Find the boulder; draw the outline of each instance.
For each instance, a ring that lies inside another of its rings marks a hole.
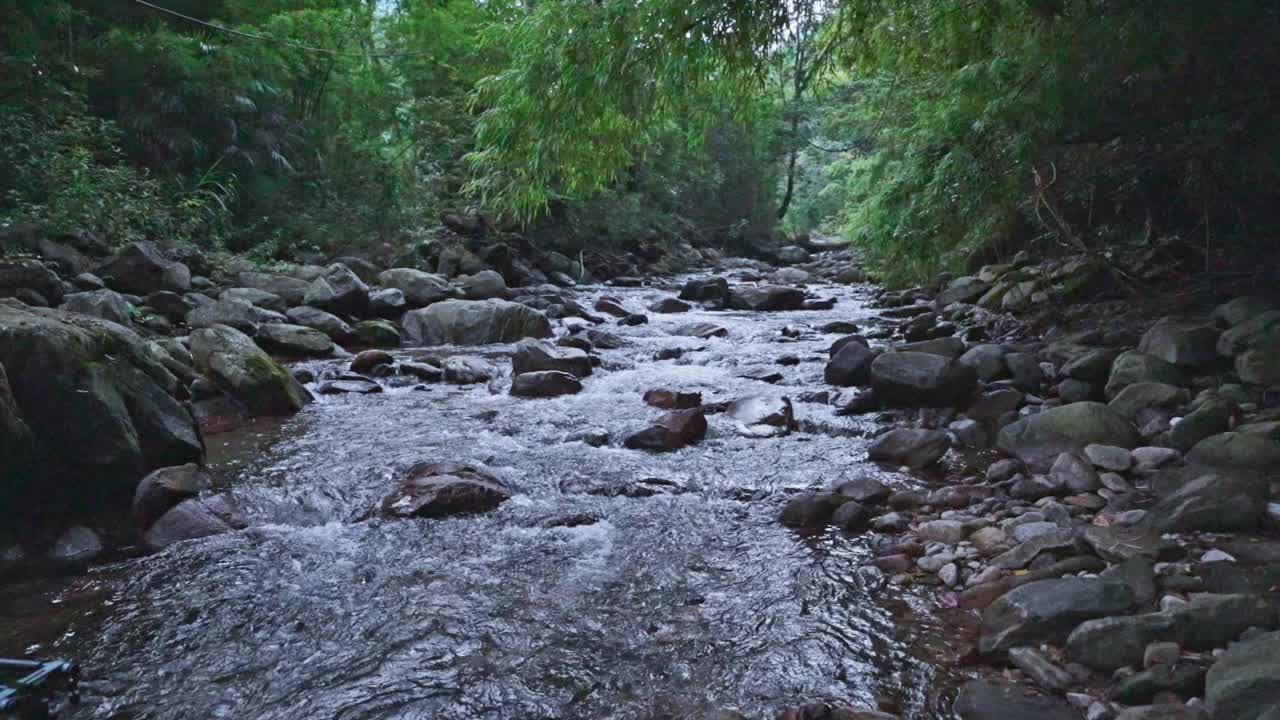
[[[781,247],[777,253],[778,262],[786,264],[800,264],[809,262],[811,258],[809,252],[802,247],[795,245]]]
[[[984,653],[1003,651],[1018,645],[1038,645],[1045,642],[1054,643],[1062,641],[1083,621],[1125,612],[1133,603],[1132,591],[1125,582],[1113,579],[1068,577],[1031,582],[1013,589],[999,598],[984,611],[980,631],[979,648]]]
[[[1169,317],[1161,319],[1144,334],[1138,346],[1139,351],[1184,369],[1197,370],[1214,364],[1219,360],[1216,348],[1221,331],[1205,320]]]
[[[283,314],[288,308],[288,304],[279,296],[264,290],[253,288],[243,288],[232,288],[225,290],[219,295],[219,299],[228,299],[242,301],[263,309]]]
[[[334,263],[312,282],[304,297],[304,304],[338,314],[362,314],[367,310],[369,297],[369,288],[361,278],[347,266],[340,263]]]
[[[727,329],[712,323],[699,322],[680,325],[671,331],[672,335],[679,336],[692,337],[705,340],[717,337],[727,337],[729,333]]]
[[[1079,625],[1067,639],[1066,648],[1072,659],[1096,670],[1108,672],[1124,666],[1140,666],[1147,646],[1154,642],[1176,642],[1188,650],[1205,651],[1224,646],[1250,627],[1272,629],[1280,625],[1280,603],[1273,597],[1242,595],[1208,595],[1176,608],[1160,612],[1089,620]]]
[[[648,405],[666,410],[679,409],[688,409],[700,407],[702,403],[702,394],[697,392],[681,392],[665,389],[654,389],[645,392],[642,399]]]
[[[369,293],[368,312],[372,315],[385,318],[392,318],[403,312],[408,306],[402,291],[392,288],[375,289]]]
[[[962,276],[952,281],[935,299],[936,306],[942,309],[954,303],[974,303],[990,289],[990,283],[983,282],[980,278],[973,276]]]
[[[505,281],[501,275],[493,270],[484,270],[473,275],[465,276],[458,279],[457,283],[461,290],[464,298],[471,300],[504,299],[508,296],[508,290]]]
[[[961,687],[953,708],[960,720],[1081,720],[1081,714],[1059,698],[1038,694],[1022,686],[1010,683],[972,680]]]
[[[892,463],[918,469],[934,464],[943,457],[950,447],[950,437],[945,431],[903,428],[896,428],[876,438],[868,448],[868,455],[871,461]]]
[[[179,383],[135,333],[117,324],[74,313],[26,306],[13,300],[0,301],[0,419],[0,456],[9,455],[13,465],[0,464],[0,486],[16,496],[45,501],[53,507],[69,503],[82,508],[105,504],[127,505],[140,477],[154,468],[202,461],[204,449],[192,416],[174,397]]]
[[[144,537],[145,544],[151,551],[159,551],[180,542],[214,536],[244,528],[246,524],[238,509],[228,496],[220,495],[204,499],[195,498],[183,500],[163,514],[151,524]]]
[[[925,353],[950,358],[959,358],[965,351],[966,347],[964,342],[961,338],[953,336],[936,338],[914,342],[904,343],[895,347],[894,350],[898,352],[904,352]]]
[[[856,342],[846,342],[832,357],[825,367],[824,372],[824,379],[826,383],[842,387],[865,385],[869,381],[871,364],[878,355],[863,344]]]
[[[1101,403],[1091,402],[1079,402],[1052,408],[1036,414],[1027,416],[1003,428],[998,435],[997,447],[1031,465],[1042,466],[1064,452],[1079,453],[1089,444],[1106,444],[1127,448],[1134,448],[1140,442],[1137,432],[1126,420]]]
[[[528,338],[518,343],[512,357],[512,366],[514,375],[543,371],[557,371],[570,374],[581,379],[593,374],[592,359],[586,352],[576,348],[557,346],[543,340]]]
[[[546,398],[579,393],[582,389],[582,384],[578,377],[569,373],[552,370],[527,372],[515,375],[510,392],[512,396],[534,398]]]
[[[1267,492],[1266,482],[1248,473],[1195,468],[1189,468],[1177,473],[1181,481],[1173,489],[1158,500],[1149,513],[1154,527],[1163,532],[1251,530],[1257,526],[1266,508]],[[1157,487],[1164,485],[1157,480]]]
[[[990,344],[980,344],[964,352],[959,358],[959,363],[973,369],[981,380],[985,382],[990,382],[1000,379],[1008,373],[1004,360],[1005,353],[1003,348],[998,345]]]
[[[1234,326],[1220,335],[1216,348],[1219,355],[1225,358],[1231,358],[1247,349],[1257,338],[1267,335],[1280,327],[1280,310],[1271,310],[1254,316]]]
[[[302,306],[289,309],[286,314],[288,322],[320,331],[336,342],[346,342],[352,336],[352,329],[348,324],[336,316],[322,310],[306,306]]]
[[[1176,366],[1160,358],[1137,351],[1127,351],[1115,358],[1105,388],[1105,394],[1108,399],[1114,398],[1127,386],[1139,383],[1154,382],[1177,386],[1183,385],[1185,381],[1183,374]]]
[[[260,325],[272,322],[283,322],[287,319],[280,314],[260,308],[242,300],[228,298],[198,306],[187,314],[186,323],[193,330],[220,325],[234,328],[239,331],[251,335],[256,334]]]
[[[446,359],[442,365],[443,377],[446,382],[463,385],[485,383],[494,378],[494,368],[480,358],[455,356]]]
[[[33,291],[38,294],[46,306],[55,306],[61,304],[64,292],[62,283],[56,274],[39,261],[33,260],[0,260],[0,298],[15,298],[27,292]]]
[[[1253,338],[1246,349],[1236,356],[1234,365],[1236,372],[1242,383],[1259,386],[1270,389],[1280,388],[1280,320],[1265,332]]]
[[[139,528],[144,530],[150,527],[156,520],[182,501],[196,497],[202,492],[212,487],[212,482],[207,474],[194,462],[183,465],[159,469],[144,477],[139,483],[134,494],[132,509],[132,517]]]
[[[282,323],[274,323],[261,326],[255,338],[257,344],[269,352],[298,357],[327,357],[333,354],[335,346],[332,340],[321,331],[306,327]]]
[[[80,524],[69,528],[56,539],[48,552],[48,558],[58,565],[68,567],[76,567],[86,565],[99,557],[104,549],[102,542],[98,534],[88,527]]]
[[[383,287],[397,289],[401,291],[407,304],[412,307],[419,308],[453,297],[453,290],[445,277],[409,268],[393,268],[380,273],[377,280]]]
[[[708,278],[693,279],[686,282],[679,295],[680,299],[689,301],[706,302],[716,302],[722,304],[727,304],[730,293],[729,285],[726,279],[722,277],[712,277]]]
[[[1113,412],[1129,421],[1135,420],[1146,411],[1154,410],[1169,413],[1190,400],[1188,391],[1175,386],[1157,382],[1140,382],[1125,386],[1107,405]]]
[[[688,303],[672,297],[666,297],[652,303],[647,308],[652,312],[663,314],[670,314],[687,312],[691,310],[692,306]]]
[[[402,340],[400,331],[394,323],[383,319],[362,320],[352,327],[350,341],[355,346],[364,347],[398,348],[401,344]]]
[[[783,524],[792,527],[808,529],[818,529],[826,526],[832,519],[835,512],[851,500],[833,493],[803,493],[792,498],[784,505],[780,519]]]
[[[1214,397],[1203,402],[1193,411],[1185,416],[1170,429],[1168,437],[1168,445],[1182,452],[1187,452],[1204,439],[1228,430],[1236,408],[1235,404],[1220,398]]]
[[[1228,432],[1209,436],[1194,445],[1187,454],[1188,462],[1217,467],[1248,469],[1262,471],[1274,471],[1280,464],[1280,446],[1273,439],[1263,435],[1237,432]]]
[[[443,517],[452,515],[482,513],[494,510],[513,495],[511,488],[481,465],[453,462],[438,463],[421,463],[409,468],[399,488],[380,501],[379,512],[382,516],[396,518],[423,517]]]
[[[735,400],[726,408],[725,415],[738,424],[740,433],[750,436],[761,437],[780,435],[791,431],[796,425],[792,403],[789,398],[772,396],[750,396]]]
[[[1265,713],[1270,712],[1272,718],[1280,708],[1280,632],[1271,632],[1234,644],[1209,669],[1206,679],[1205,705],[1213,720],[1262,720]]]
[[[407,313],[403,320],[404,332],[411,343],[428,346],[449,344],[462,345],[478,345],[515,342],[525,338],[546,338],[552,335],[550,322],[545,315],[524,305],[501,300],[492,299],[483,301],[451,300],[435,303],[426,308]]]
[[[729,296],[729,305],[732,309],[750,311],[775,311],[798,310],[803,307],[805,299],[803,291],[795,288],[776,285],[758,285],[754,286],[739,286],[732,289]]]
[[[1094,492],[1101,487],[1101,482],[1098,474],[1090,463],[1079,455],[1073,453],[1065,452],[1058,455],[1049,472],[1049,477],[1058,485],[1062,486],[1070,493],[1077,494]]]
[[[66,295],[61,309],[71,312],[75,312],[96,317],[126,326],[130,324],[131,320],[128,302],[120,295],[110,290],[103,289]]]
[[[671,411],[663,415],[650,427],[626,438],[624,445],[630,449],[641,449],[660,452],[677,450],[686,446],[701,441],[705,435],[708,427],[704,412],[699,408]]]
[[[191,353],[199,371],[253,415],[284,415],[296,412],[312,400],[310,393],[287,371],[256,346],[251,338],[235,329],[224,325],[214,326],[197,330],[191,334]]]
[[[366,375],[371,374],[380,366],[389,366],[394,364],[394,357],[386,351],[378,349],[369,349],[356,354],[348,367],[352,372]]]
[[[1218,306],[1211,312],[1210,319],[1221,327],[1231,328],[1266,312],[1276,309],[1276,304],[1269,300],[1256,296],[1241,296]]]
[[[182,293],[191,289],[191,274],[186,265],[168,259],[154,242],[136,242],[125,246],[109,261],[103,266],[98,274],[104,277],[110,287],[126,293],[143,296],[158,290],[167,290]]]
[[[254,271],[244,271],[236,274],[236,281],[243,288],[250,288],[265,292],[279,298],[289,307],[302,305],[310,283],[305,280],[290,276]],[[281,312],[285,312],[277,308],[270,308]]]
[[[976,387],[977,377],[972,369],[945,357],[925,353],[905,352],[889,352],[876,357],[870,367],[870,383],[878,398],[884,403],[911,406],[939,407],[958,404],[967,400]]]

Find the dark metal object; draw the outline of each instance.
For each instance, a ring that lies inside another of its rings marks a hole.
[[[62,660],[51,661],[0,659],[0,720],[45,720],[56,717],[55,710],[59,696],[63,694],[72,705],[79,704],[79,667],[74,663]]]

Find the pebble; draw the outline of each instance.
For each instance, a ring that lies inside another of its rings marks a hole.
[[[1013,535],[1014,539],[1019,543],[1028,541],[1032,539],[1059,530],[1058,524],[1052,522],[1042,521],[1019,524],[1014,528]]]
[[[956,520],[936,520],[923,523],[917,527],[916,533],[924,540],[952,544],[956,543],[964,539],[966,535],[964,523]]]
[[[887,533],[902,532],[907,528],[908,522],[907,518],[902,514],[895,512],[891,512],[880,516],[872,521],[872,528],[879,532]]]
[[[925,556],[917,560],[917,565],[921,570],[932,573],[937,573],[945,566],[952,563],[956,560],[956,556],[952,553],[948,552],[943,552],[937,554]]]
[[[958,569],[954,562],[945,565],[937,571],[937,575],[942,582],[949,587],[953,587],[957,584],[958,576]]]

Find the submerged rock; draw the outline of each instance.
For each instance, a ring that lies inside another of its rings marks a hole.
[[[707,431],[708,427],[704,412],[699,408],[683,410],[675,410],[665,414],[657,420],[653,426],[629,436],[624,443],[627,448],[648,450],[658,452],[673,451],[702,440]]]
[[[736,310],[759,311],[775,311],[798,310],[803,307],[805,299],[804,292],[796,288],[774,285],[761,285],[757,286],[741,286],[733,288],[729,296],[729,306]]]
[[[226,494],[208,498],[184,500],[163,514],[150,526],[145,535],[145,544],[153,551],[158,551],[180,542],[208,537],[244,528],[247,524],[234,502]]]
[[[545,398],[578,393],[582,390],[582,383],[575,375],[564,372],[551,370],[528,372],[514,376],[510,392],[512,396],[535,398]]]
[[[183,501],[198,496],[199,493],[212,487],[212,483],[208,475],[194,462],[184,465],[159,469],[149,474],[140,481],[134,495],[132,510],[133,519],[140,528],[149,528],[158,518]]]
[[[437,517],[485,512],[495,509],[512,496],[512,489],[482,465],[453,462],[438,463],[420,463],[410,468],[399,488],[381,501],[378,511],[384,517],[404,518],[415,517]]]
[[[518,343],[512,358],[512,368],[515,375],[544,371],[556,371],[570,374],[578,378],[584,378],[592,374],[593,366],[591,357],[584,351],[574,348],[557,346],[545,341],[534,339],[525,339]]]
[[[934,464],[944,456],[951,446],[950,436],[945,432],[934,430],[896,428],[876,438],[868,448],[868,456],[872,461],[892,463],[918,469]]]

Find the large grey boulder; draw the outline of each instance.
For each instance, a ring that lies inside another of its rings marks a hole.
[[[286,317],[289,323],[317,330],[323,333],[336,342],[345,343],[350,339],[353,333],[352,327],[336,316],[322,310],[306,306],[301,306],[287,310]]]
[[[1116,397],[1125,387],[1138,383],[1155,382],[1178,386],[1183,385],[1185,381],[1183,374],[1175,365],[1155,356],[1137,351],[1127,351],[1118,356],[1113,363],[1105,388],[1105,396],[1109,399]]]
[[[1276,309],[1276,304],[1269,300],[1256,296],[1241,296],[1218,306],[1212,311],[1210,319],[1220,326],[1230,328],[1234,327],[1261,314]]]
[[[149,242],[135,242],[124,247],[107,263],[98,272],[107,282],[110,287],[127,293],[144,296],[159,289],[182,293],[191,289],[191,274],[186,265],[167,258],[157,245]]]
[[[231,327],[250,335],[256,334],[260,325],[275,322],[285,322],[285,316],[253,305],[243,300],[227,298],[199,306],[189,312],[186,317],[186,324],[193,330],[220,325]]]
[[[66,311],[79,313],[96,317],[126,326],[131,324],[128,302],[119,294],[111,290],[104,289],[71,294],[66,296],[61,308]]]
[[[449,300],[433,304],[426,308],[405,313],[402,323],[409,343],[420,345],[477,345],[514,342],[526,338],[546,338],[552,334],[550,322],[543,313],[521,304],[496,299],[484,300]]]
[[[1280,632],[1272,632],[1232,645],[1209,670],[1206,679],[1205,704],[1213,720],[1260,720],[1266,712],[1275,713],[1280,710]]]
[[[1164,412],[1171,412],[1181,405],[1189,401],[1189,393],[1185,389],[1159,382],[1141,382],[1124,386],[1107,405],[1113,412],[1127,420],[1133,421],[1146,411],[1153,410]]]
[[[876,438],[868,448],[868,456],[872,461],[892,463],[918,469],[934,464],[944,456],[951,446],[950,436],[946,432],[935,430],[904,428],[895,428]]]
[[[1132,592],[1127,583],[1117,579],[1068,577],[1031,582],[1007,592],[990,605],[983,613],[979,641],[979,649],[985,653],[1003,651],[1018,645],[1038,645],[1045,642],[1061,642],[1083,621],[1124,612],[1133,604]]]
[[[1154,527],[1163,532],[1212,531],[1231,531],[1254,529],[1266,510],[1267,486],[1262,479],[1247,472],[1191,467],[1168,471],[1155,481],[1156,489],[1166,491],[1148,513]]]
[[[269,293],[280,298],[290,307],[302,304],[310,284],[308,281],[299,278],[257,271],[244,271],[236,275],[237,283],[242,287],[255,289]]]
[[[869,381],[871,364],[878,355],[863,344],[858,342],[846,342],[832,357],[824,369],[824,380],[829,384],[842,387],[864,385]]]
[[[158,518],[183,501],[198,496],[199,493],[212,487],[212,481],[204,471],[193,462],[184,465],[158,469],[150,473],[140,481],[135,491],[132,506],[132,516],[138,527],[143,529],[149,528]]]
[[[48,305],[55,306],[63,301],[63,286],[58,276],[40,261],[29,260],[0,260],[0,298],[19,298],[34,290]]]
[[[1235,325],[1221,334],[1217,344],[1217,350],[1220,356],[1230,358],[1245,350],[1257,338],[1275,329],[1280,327],[1280,310],[1270,310],[1256,315]]]
[[[261,326],[255,338],[257,344],[269,352],[296,357],[327,357],[333,354],[335,347],[334,342],[324,333],[318,330],[302,326],[283,323],[274,323]]]
[[[381,273],[378,277],[378,281],[383,287],[397,289],[403,292],[407,305],[416,308],[425,307],[433,303],[452,298],[454,292],[447,279],[441,276],[410,268],[392,268]]]
[[[578,376],[565,372],[549,370],[523,373],[514,376],[510,392],[512,396],[532,398],[546,398],[579,393],[582,389],[582,384]]]
[[[1243,383],[1271,389],[1280,387],[1280,321],[1266,331],[1254,337],[1249,343],[1248,348],[1236,356],[1234,366],[1237,374]]]
[[[1060,698],[1039,694],[1021,685],[983,680],[971,680],[961,687],[953,708],[960,720],[1081,720],[1081,715]]]
[[[214,326],[197,330],[191,334],[191,352],[197,367],[202,373],[253,415],[284,415],[296,412],[313,399],[310,393],[284,368],[279,365],[257,346],[251,338],[235,329],[224,325]]]
[[[591,357],[581,349],[554,345],[544,340],[528,338],[518,343],[512,357],[513,375],[544,371],[557,371],[583,378],[592,374],[592,364]]]
[[[1196,370],[1218,362],[1217,344],[1221,331],[1205,320],[1170,317],[1165,317],[1160,320],[1143,335],[1138,350],[1182,368]]]
[[[973,369],[948,358],[934,354],[910,352],[888,352],[877,356],[870,366],[870,383],[878,398],[885,403],[896,405],[936,407],[959,404],[966,400],[976,387],[977,377]]]
[[[261,289],[244,287],[226,289],[219,295],[219,299],[231,299],[243,301],[260,308],[282,314],[288,309],[289,305],[281,296]]]
[[[138,336],[126,327],[92,317],[58,310],[32,308],[12,300],[0,301],[0,364],[5,370],[7,392],[0,387],[0,423],[8,429],[0,443],[0,457],[7,453],[20,462],[0,465],[0,487],[22,496],[37,492],[51,501],[55,497],[83,506],[127,503],[139,478],[153,468],[201,461],[204,450],[193,418],[175,398],[179,383]]]
[[[1210,436],[1196,443],[1187,454],[1187,461],[1203,465],[1264,471],[1273,471],[1280,466],[1280,446],[1271,438],[1264,435],[1238,432],[1227,432]]]
[[[350,268],[340,263],[334,263],[327,268],[324,273],[315,279],[309,287],[304,297],[304,304],[338,314],[361,314],[367,309],[369,297],[369,287]]]
[[[803,291],[795,288],[776,285],[759,285],[755,286],[741,286],[733,288],[729,295],[729,305],[732,309],[752,311],[775,311],[798,310],[803,307],[805,298]]]
[[[1066,645],[1069,655],[1074,660],[1097,670],[1109,672],[1126,665],[1140,666],[1147,646],[1153,642],[1176,642],[1188,650],[1205,651],[1224,646],[1250,627],[1273,629],[1280,625],[1280,603],[1274,597],[1247,595],[1209,595],[1194,600],[1186,605],[1167,611],[1130,616],[1108,617],[1086,621],[1070,633]]]
[[[1131,449],[1137,446],[1140,439],[1136,430],[1124,419],[1099,402],[1080,402],[1061,406],[1025,417],[1003,428],[998,435],[997,447],[1031,465],[1045,466],[1063,452],[1082,453],[1085,446],[1092,444],[1105,444]]]
[[[458,278],[457,283],[466,299],[476,300],[493,299],[505,299],[509,293],[502,275],[493,270],[484,270],[475,274]]]

